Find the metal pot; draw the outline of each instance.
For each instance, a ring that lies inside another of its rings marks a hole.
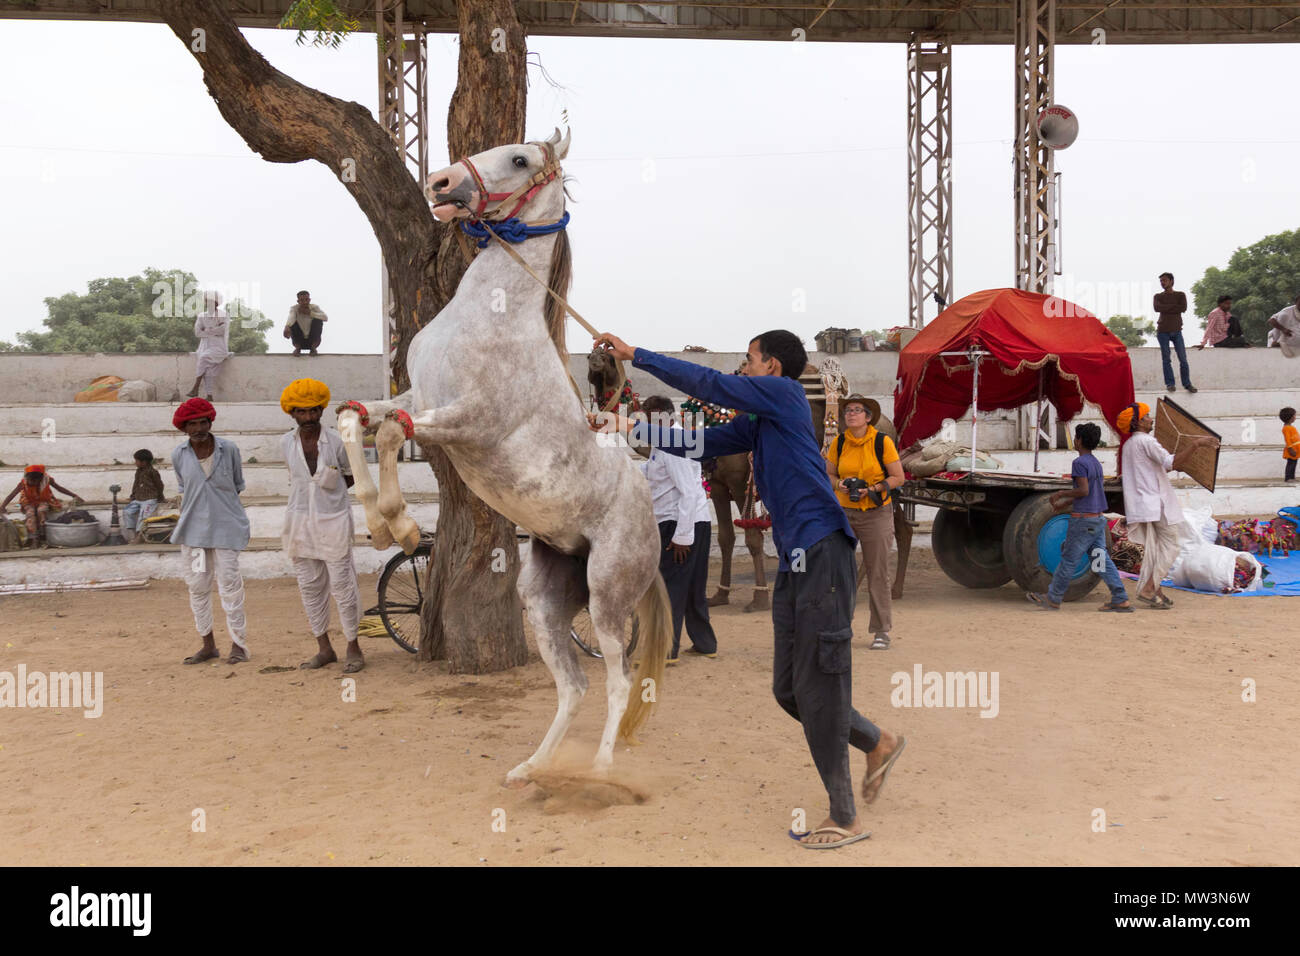
[[[90,547],[98,545],[103,537],[103,533],[98,522],[93,523],[59,524],[47,522],[44,527],[47,544],[52,547],[74,548],[79,547]]]

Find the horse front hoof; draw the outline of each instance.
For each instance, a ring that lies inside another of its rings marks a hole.
[[[532,767],[528,762],[524,762],[514,768],[507,774],[503,784],[507,789],[522,789],[531,783],[531,779]]]

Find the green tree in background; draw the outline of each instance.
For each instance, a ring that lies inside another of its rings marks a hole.
[[[1204,276],[1192,286],[1195,312],[1202,319],[1215,308],[1219,297],[1226,294],[1233,299],[1232,312],[1240,320],[1245,338],[1254,345],[1264,346],[1267,335],[1267,321],[1270,316],[1292,302],[1300,290],[1300,229],[1267,237],[1248,247],[1236,249],[1224,270],[1214,267],[1207,269]]]
[[[142,274],[128,278],[112,277],[90,280],[87,294],[70,293],[44,299],[48,312],[43,324],[47,331],[18,332],[16,345],[0,342],[0,351],[98,353],[162,353],[193,352],[198,343],[193,331],[195,317],[203,310],[203,288],[190,272],[147,269]],[[274,324],[259,311],[248,307],[237,297],[221,303],[232,320],[228,345],[233,354],[262,354],[268,352],[265,334]]]
[[[1129,315],[1115,315],[1105,322],[1106,327],[1128,348],[1142,347],[1145,343],[1146,336],[1155,332],[1153,322],[1135,318]]]

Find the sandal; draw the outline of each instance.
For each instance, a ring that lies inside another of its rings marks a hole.
[[[1061,608],[1060,604],[1052,603],[1047,594],[1034,592],[1026,592],[1026,600],[1044,610],[1053,611],[1059,611]]]
[[[1122,605],[1115,603],[1113,600],[1098,607],[1098,611],[1108,612],[1131,613],[1135,609],[1130,605]]]
[[[1172,608],[1172,602],[1168,603],[1158,599],[1145,597],[1138,594],[1137,600],[1149,609],[1162,610],[1166,610]]]
[[[875,635],[873,640],[868,649],[871,650],[885,650],[890,649],[890,636],[886,633],[882,632]]]

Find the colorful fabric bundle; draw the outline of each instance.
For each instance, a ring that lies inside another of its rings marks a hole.
[[[1296,525],[1284,518],[1270,520],[1260,519],[1245,519],[1219,522],[1219,541],[1231,549],[1252,554],[1273,554],[1279,552],[1285,557],[1295,550],[1300,550],[1300,537],[1297,533]]]

